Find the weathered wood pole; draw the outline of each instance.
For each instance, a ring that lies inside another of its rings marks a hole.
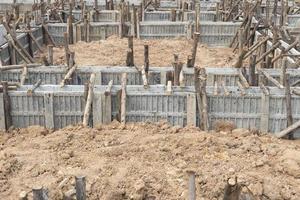
[[[195,176],[195,172],[193,171],[188,171],[189,180],[188,189],[188,200],[196,200],[196,189]]]
[[[128,36],[128,46],[127,55],[126,62],[126,66],[134,66],[134,57],[133,42],[133,36],[129,35],[131,36]]]
[[[86,127],[88,126],[89,122],[90,114],[91,112],[92,102],[94,94],[93,90],[94,88],[95,78],[95,74],[93,74],[95,73],[91,74],[89,83],[88,92],[85,108],[83,118],[83,126]]]
[[[86,200],[86,178],[83,176],[76,176],[75,179],[75,183],[76,195],[76,199],[79,200]]]
[[[194,67],[196,58],[197,49],[199,40],[200,34],[199,32],[195,32],[194,35],[194,39],[192,52],[191,63],[190,62],[191,66],[188,67]]]
[[[33,200],[46,200],[50,199],[48,197],[48,192],[45,188],[41,187],[37,187],[32,189],[33,196]]]
[[[149,68],[149,46],[148,45],[144,45],[144,67],[146,75],[148,76]]]
[[[3,94],[4,107],[5,123],[5,127],[7,131],[12,125],[11,107],[11,103],[9,94],[8,93],[8,83],[5,81],[2,82]]]
[[[249,82],[251,86],[257,86],[257,80],[256,76],[255,71],[256,54],[254,54],[250,56],[249,65]]]
[[[47,47],[48,59],[49,65],[53,65],[53,47],[55,46],[51,45],[48,45]]]

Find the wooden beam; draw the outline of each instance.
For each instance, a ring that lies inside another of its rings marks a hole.
[[[200,33],[199,32],[195,32],[194,35],[193,47],[192,52],[191,63],[191,67],[194,67],[196,58],[197,49],[200,36]]]
[[[126,93],[127,77],[127,73],[123,73],[122,76],[121,85],[122,83],[121,96],[121,111],[120,109],[121,113],[120,120],[122,124],[125,124],[126,122]]]
[[[32,96],[36,89],[41,85],[42,81],[42,79],[40,79],[32,86],[33,87],[27,90],[27,95]]]
[[[276,86],[281,89],[282,89],[285,87],[281,84],[269,74],[266,72],[260,69],[259,72],[263,73],[261,74],[263,75]]]

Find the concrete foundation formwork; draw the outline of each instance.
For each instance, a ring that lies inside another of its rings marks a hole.
[[[81,67],[77,69],[72,77],[72,80],[68,83],[71,85],[82,85],[87,83],[92,73],[96,73],[96,78],[95,83],[98,85],[107,85],[111,79],[114,85],[120,85],[122,73],[127,73],[127,85],[143,85],[142,75],[135,68],[129,67],[113,66],[115,67],[105,67],[95,66],[93,67]],[[57,85],[61,83],[67,71],[66,67],[60,66],[52,66],[48,67],[29,68],[27,78],[24,85],[32,85],[41,79],[43,84]],[[209,67],[205,69],[208,76],[207,81],[207,86],[214,86],[216,81],[220,88],[223,81],[225,86],[238,86],[240,70],[236,68],[215,68]],[[167,73],[173,71],[173,67],[151,67],[149,71],[148,80],[148,85],[154,85],[161,84],[166,85]],[[0,72],[0,81],[20,82],[22,70],[11,70],[7,71]],[[190,68],[183,68],[184,82],[184,86],[194,86],[194,70]],[[287,69],[287,73],[289,76],[289,83],[292,84],[299,80],[300,76],[300,69]],[[282,73],[280,69],[262,69],[274,78],[279,81]],[[271,81],[267,81],[265,86],[275,86]]]
[[[234,122],[238,128],[257,128],[262,131],[277,132],[286,127],[286,116],[285,97],[284,90],[271,87],[268,88],[269,94],[264,94],[260,88],[252,87],[246,90],[246,94],[242,95],[238,87],[228,87],[229,95],[225,95],[222,90],[218,95],[214,94],[214,87],[207,87],[208,107],[208,114],[211,129],[214,123],[219,120],[226,120]],[[32,125],[39,125],[55,129],[64,127],[73,124],[81,123],[85,106],[84,93],[84,86],[67,86],[63,87],[50,85],[42,85],[32,95],[28,95],[27,90],[33,86],[24,86],[15,91],[9,92],[11,103],[11,114],[14,127],[26,127]],[[196,101],[194,87],[172,87],[172,93],[167,92],[165,86],[159,85],[154,85],[145,90],[142,86],[126,86],[126,122],[138,122],[166,120],[173,125],[185,126],[188,124],[194,125],[199,124],[201,120],[199,115],[196,111]],[[106,86],[101,86],[95,85],[94,90],[92,113],[89,122],[91,126],[98,124],[109,122],[117,117],[119,113],[120,103],[117,93],[121,88],[118,86],[113,86],[111,96],[104,96]],[[292,94],[292,106],[293,118],[295,121],[300,120],[300,97]],[[5,128],[4,118],[0,118],[0,127]],[[3,102],[3,97],[1,94],[0,102]],[[1,110],[4,106],[0,104]],[[300,136],[297,132],[295,135]]]

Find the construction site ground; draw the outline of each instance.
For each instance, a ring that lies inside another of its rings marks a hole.
[[[0,199],[15,200],[22,191],[30,193],[32,187],[43,186],[49,189],[50,199],[62,199],[63,193],[74,188],[74,176],[81,175],[86,176],[88,199],[103,199],[107,200],[132,199],[187,199],[188,191],[188,179],[187,170],[195,170],[196,176],[197,199],[222,199],[228,178],[237,178],[238,183],[240,183],[258,199],[287,200],[295,200],[300,199],[300,142],[278,139],[268,134],[263,134],[254,130],[236,129],[232,126],[216,125],[214,131],[204,132],[194,127],[173,127],[164,122],[154,123],[139,123],[123,125],[115,121],[108,125],[103,125],[92,128],[85,128],[79,125],[67,127],[61,130],[53,131],[37,126],[1,132],[0,137]]]

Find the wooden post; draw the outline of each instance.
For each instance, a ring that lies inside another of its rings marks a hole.
[[[239,28],[238,33],[238,43],[239,47],[238,45],[239,49],[239,54],[241,54],[243,50],[243,44],[244,40],[243,36],[244,30],[243,28]]]
[[[66,32],[64,32],[63,36],[64,34],[64,43],[65,57],[67,65],[68,67],[69,65],[69,60],[70,56],[69,43],[68,38],[69,40],[68,35],[68,33]]]
[[[195,32],[194,35],[194,39],[192,53],[191,67],[194,67],[196,58],[197,49],[199,40],[200,34],[199,32]]]
[[[38,80],[31,88],[27,90],[27,95],[32,96],[36,89],[41,85],[42,81],[42,79],[38,79]]]
[[[286,71],[287,67],[287,60],[288,59],[284,58],[282,64],[280,76],[280,83],[285,86],[286,81],[287,77]]]
[[[188,171],[189,181],[189,185],[188,189],[189,193],[188,200],[196,200],[196,189],[195,176],[195,172],[193,171]]]
[[[183,63],[179,62],[178,63],[178,58],[176,59],[175,57],[175,61],[171,64],[173,64],[174,74],[174,86],[178,86],[180,85],[179,78],[180,80],[180,75],[183,65]]]
[[[74,66],[70,68],[64,78],[61,82],[60,85],[61,87],[65,86],[65,83],[70,80],[74,72],[76,71],[77,65],[74,65]]]
[[[257,86],[258,82],[257,84],[257,80],[255,72],[255,66],[256,58],[256,54],[252,54],[254,55],[250,56],[249,65],[249,82],[251,86]]]
[[[37,187],[32,189],[33,196],[33,200],[46,200],[50,199],[48,197],[48,192],[45,188],[41,187]]]
[[[69,44],[74,44],[73,35],[73,29],[72,16],[68,16],[67,22],[67,26],[68,40]]]
[[[16,57],[16,53],[14,48],[12,44],[12,41],[8,41],[8,47],[10,59],[10,64],[13,65],[17,64]]]
[[[79,200],[86,200],[86,180],[84,176],[76,176],[75,179],[75,183],[76,195],[76,199]]]
[[[134,57],[133,42],[133,36],[128,36],[128,48],[127,53],[126,66],[134,66]]]
[[[137,37],[137,17],[136,6],[135,8],[134,4],[132,4],[132,11],[133,15],[132,13],[133,17],[132,15],[133,26],[134,36]]]
[[[144,65],[146,76],[148,76],[149,68],[149,46],[148,45],[144,45]]]
[[[5,81],[2,82],[3,94],[4,107],[5,123],[5,127],[7,131],[12,125],[11,107],[11,103],[10,98],[8,92],[8,83]]]
[[[176,10],[175,9],[171,9],[171,21],[174,21],[172,22],[176,21]]]
[[[91,74],[89,84],[88,92],[85,108],[83,118],[83,126],[86,127],[88,126],[91,110],[92,103],[94,92],[93,93],[95,78],[95,74],[93,74],[95,73]]]
[[[291,100],[291,93],[289,81],[289,74],[286,74],[285,83],[285,91],[286,105],[286,109],[287,123],[287,127],[291,126],[293,123],[292,111]],[[291,133],[293,132],[289,133],[288,137],[289,139],[293,139],[293,134]]]
[[[123,73],[122,76],[121,85],[122,83],[121,98],[121,104],[120,108],[121,113],[120,120],[122,124],[125,124],[126,122],[126,93],[127,77],[127,73]]]
[[[48,59],[49,65],[53,65],[53,45],[48,45],[47,48],[48,55]]]
[[[28,71],[27,65],[25,64],[22,72],[20,81],[20,85],[24,85],[27,77]]]

